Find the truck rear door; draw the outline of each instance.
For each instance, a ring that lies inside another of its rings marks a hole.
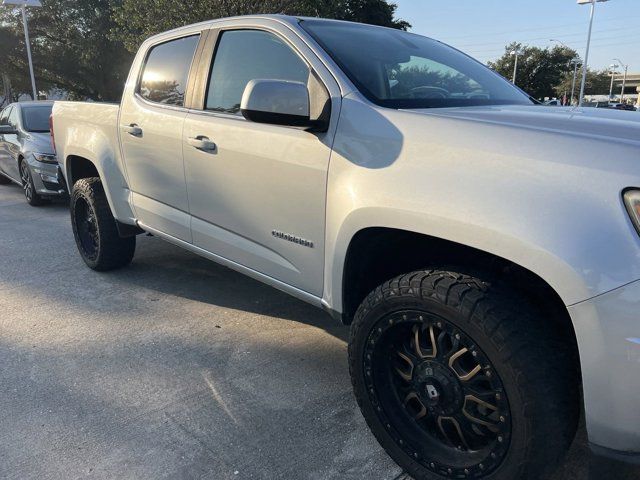
[[[200,38],[200,33],[192,33],[163,41],[147,49],[134,90],[125,91],[119,117],[119,134],[134,206],[138,220],[145,225],[185,241],[191,242],[189,212],[182,151],[182,131],[187,111],[185,105],[189,75]]]

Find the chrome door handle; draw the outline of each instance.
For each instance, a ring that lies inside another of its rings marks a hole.
[[[208,152],[213,152],[217,149],[216,142],[210,141],[208,137],[200,135],[196,137],[188,137],[187,141],[189,145],[197,149]]]
[[[135,124],[131,124],[129,125],[123,125],[122,127],[125,132],[133,136],[140,137],[141,137],[143,132],[141,128],[137,125]]]

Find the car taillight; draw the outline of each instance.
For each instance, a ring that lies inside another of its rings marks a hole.
[[[50,137],[51,143],[53,150],[54,153],[56,153],[55,140],[53,126],[53,116],[52,113],[49,117],[49,121]]]

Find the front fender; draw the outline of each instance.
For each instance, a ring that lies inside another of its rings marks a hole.
[[[628,186],[640,186],[637,164],[638,148],[632,145],[608,143],[596,138],[578,138],[519,127],[489,124],[374,107],[358,98],[345,98],[331,160],[328,183],[326,257],[324,301],[333,310],[342,312],[342,280],[346,253],[350,242],[358,231],[371,227],[397,228],[455,242],[504,258],[538,275],[552,287],[567,306],[609,291],[640,278],[640,240],[623,205],[621,191]]]

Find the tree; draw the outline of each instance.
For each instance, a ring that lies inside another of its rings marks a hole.
[[[558,94],[557,86],[562,83],[566,76],[573,73],[569,62],[578,55],[576,51],[569,48],[557,46],[551,49],[547,48],[543,49],[536,47],[524,46],[516,41],[505,47],[505,54],[494,62],[489,62],[487,65],[511,81],[513,75],[515,56],[511,53],[516,50],[523,52],[518,59],[518,66],[516,84],[533,97],[540,99]]]
[[[397,6],[385,0],[191,0],[187,9],[182,0],[122,0],[122,5],[114,9],[114,20],[117,24],[110,37],[122,39],[129,50],[133,53],[145,38],[157,33],[181,26],[201,21],[238,15],[279,13],[304,16],[323,17],[367,23],[402,29],[410,27],[409,23],[394,18]]]
[[[131,60],[131,54],[118,39],[108,38],[108,34],[114,27],[112,9],[120,5],[120,0],[44,0],[42,8],[29,9],[29,27],[36,80],[39,89],[58,87],[65,90],[73,97],[100,100],[117,100],[121,94]],[[6,70],[11,81],[14,93],[31,93],[21,17],[18,9],[4,7],[0,9],[0,42],[3,46],[2,56],[3,74]]]
[[[105,101],[117,101],[121,95],[134,52],[144,38],[156,33],[199,21],[219,17],[260,13],[284,13],[345,19],[405,29],[409,27],[408,23],[394,18],[396,6],[384,0],[193,0],[186,2],[179,0],[43,0],[42,8],[29,9],[29,25],[35,74],[38,88],[44,90],[56,87],[64,90],[73,98],[86,98]],[[32,95],[20,11],[10,7],[0,7],[0,59],[4,83],[11,83],[13,101],[22,94]]]
[[[607,70],[599,71],[588,69],[587,74],[587,80],[585,86],[585,95],[609,95],[610,83],[611,78]],[[571,96],[571,89],[573,81],[573,71],[569,72],[567,71],[555,89],[556,93],[560,96],[567,92],[569,97]],[[583,71],[580,67],[577,72],[575,90],[575,98],[579,98],[581,79],[582,79]]]
[[[30,92],[31,88],[28,73],[24,74],[27,67],[26,62],[26,52],[24,49],[24,42],[12,29],[5,25],[0,25],[0,43],[3,47],[0,51],[0,65],[3,65],[0,79],[3,84],[3,103],[10,103],[14,101],[23,93]],[[7,94],[9,98],[4,98]]]

